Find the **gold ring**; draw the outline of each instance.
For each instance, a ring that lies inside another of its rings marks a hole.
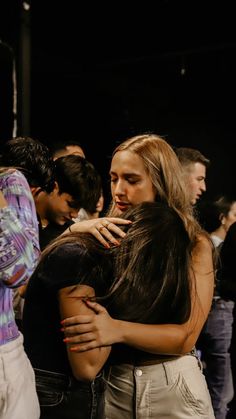
[[[107,227],[104,226],[102,226],[98,228],[99,233],[100,232],[105,228]]]

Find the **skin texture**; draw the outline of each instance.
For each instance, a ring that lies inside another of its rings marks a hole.
[[[55,186],[52,192],[48,194],[40,188],[31,188],[34,198],[37,210],[43,225],[46,226],[49,222],[53,222],[59,225],[64,225],[65,222],[77,216],[79,208],[73,208],[69,205],[74,201],[71,195],[67,193],[59,193],[59,188],[57,182],[55,182]]]
[[[68,343],[67,348],[68,357],[74,375],[76,379],[81,380],[90,381],[94,379],[103,366],[110,352],[110,347],[93,349],[89,351],[81,353],[70,351],[70,346]],[[76,286],[72,286],[61,289],[58,294],[60,307],[61,317],[72,316],[77,313],[87,315],[93,313],[93,310],[87,306],[83,299],[83,298],[92,297],[95,295],[93,288],[85,285],[80,285]]]
[[[119,245],[119,238],[125,237],[125,233],[119,228],[119,224],[120,225],[130,224],[130,221],[119,218],[113,217],[102,217],[98,219],[92,219],[78,222],[70,226],[70,231],[67,229],[64,234],[71,232],[91,233],[104,247],[108,248],[112,245]]]
[[[155,200],[155,192],[150,178],[147,174],[143,162],[139,156],[128,150],[120,151],[115,154],[112,160],[110,172],[111,182],[111,187],[112,199],[116,204],[117,210],[121,213],[125,211],[130,207],[136,204],[147,201],[151,202]]]
[[[225,239],[227,232],[232,224],[235,222],[236,222],[236,202],[233,202],[227,215],[221,214],[220,219],[221,224],[220,225],[216,230],[212,231],[211,236],[216,236],[223,240]]]
[[[227,216],[223,216],[222,219],[222,225],[223,225],[226,232],[227,232],[230,227],[236,220],[236,202],[234,202],[231,207],[229,212],[228,212]]]
[[[200,198],[202,194],[202,193],[206,191],[206,168],[202,163],[196,162],[197,163],[193,163],[189,164],[186,168],[184,168],[186,176],[188,188],[189,188],[190,200],[192,205],[195,205],[196,203]]]

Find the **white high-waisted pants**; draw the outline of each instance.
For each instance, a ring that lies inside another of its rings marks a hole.
[[[160,419],[186,419],[191,418],[214,419],[214,415],[208,390],[201,366],[200,361],[194,356],[188,354],[177,359],[158,364],[137,367],[129,364],[124,364],[113,366],[108,369],[106,378],[107,382],[106,401],[106,419],[147,419],[151,418]]]
[[[21,334],[16,340],[0,346],[0,419],[39,419],[40,413],[39,404],[36,391],[34,371],[26,354],[23,347],[23,338]]]

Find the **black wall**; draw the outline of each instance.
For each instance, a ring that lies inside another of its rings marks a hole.
[[[31,66],[32,79],[31,96],[31,135],[49,144],[59,139],[78,139],[84,146],[88,159],[92,161],[103,175],[104,186],[108,194],[107,175],[111,153],[117,143],[131,135],[152,130],[163,136],[174,146],[187,146],[200,149],[212,162],[208,175],[208,193],[211,197],[218,193],[236,193],[236,180],[234,175],[235,107],[236,43],[230,22],[231,10],[208,3],[209,9],[199,3],[179,1],[157,1],[152,11],[148,5],[139,10],[114,4],[112,9],[93,6],[76,11],[74,2],[69,0],[62,4],[42,0],[31,5],[31,41],[32,45]]]

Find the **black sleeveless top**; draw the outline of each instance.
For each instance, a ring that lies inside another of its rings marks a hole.
[[[64,335],[61,331],[60,316],[58,298],[58,291],[63,288],[81,283],[88,285],[94,288],[97,296],[102,296],[106,293],[108,286],[108,281],[111,277],[110,273],[109,258],[105,255],[93,255],[93,258],[87,259],[81,256],[80,245],[68,243],[53,251],[39,267],[31,277],[28,286],[26,294],[23,317],[23,324],[24,344],[25,350],[34,368],[42,369],[67,374],[71,372],[66,351],[66,346],[63,340]],[[81,282],[81,277],[85,279]]]

